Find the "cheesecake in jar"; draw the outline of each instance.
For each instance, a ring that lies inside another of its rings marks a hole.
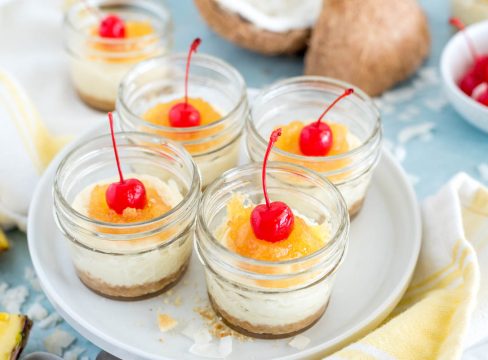
[[[79,145],[64,158],[57,171],[54,186],[55,218],[68,243],[72,260],[79,278],[88,288],[106,297],[129,300],[147,297],[163,291],[178,281],[187,268],[191,254],[196,210],[200,195],[200,180],[197,168],[188,153],[178,145],[155,135],[135,133],[116,134],[118,146],[115,159],[111,136],[105,135],[99,136]]]
[[[266,139],[274,128],[283,128],[283,135],[277,142],[271,154],[271,160],[295,163],[315,171],[326,177],[338,188],[345,200],[351,217],[355,216],[362,208],[373,173],[380,157],[382,132],[379,112],[370,98],[362,91],[346,83],[328,78],[304,76],[293,78],[276,83],[259,94],[253,101],[246,127],[247,131],[247,147],[251,160],[260,161],[266,149]]]
[[[105,111],[114,110],[118,87],[122,79],[131,68],[140,61],[167,53],[171,45],[171,29],[170,16],[168,11],[161,2],[154,0],[95,0],[93,1],[79,1],[74,3],[65,15],[64,27],[66,48],[70,59],[70,71],[72,82],[78,95],[86,104],[95,109]]]
[[[204,266],[209,299],[214,309],[230,327],[247,335],[262,338],[283,338],[299,333],[314,325],[321,317],[327,308],[336,272],[344,258],[349,236],[349,219],[345,203],[339,192],[327,179],[305,168],[289,163],[276,162],[268,164],[264,180],[262,164],[255,163],[230,170],[207,187],[202,198],[198,216],[196,243],[195,248]]]
[[[237,165],[239,158],[239,144],[248,110],[246,85],[238,71],[224,61],[211,56],[195,53],[200,43],[200,39],[195,39],[188,54],[175,54],[148,60],[141,63],[131,70],[121,83],[116,108],[122,120],[121,126],[124,131],[138,131],[157,134],[181,143],[193,157],[201,172],[203,187],[219,176],[225,171]]]

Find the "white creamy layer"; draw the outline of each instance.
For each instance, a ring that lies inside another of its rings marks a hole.
[[[217,152],[212,153],[208,155],[196,156],[193,157],[199,169],[202,176],[202,186],[204,187],[220,176],[226,171],[238,165],[239,155],[239,147],[240,141],[238,140],[228,146]]]
[[[312,28],[321,12],[322,0],[214,0],[223,8],[228,11],[239,15],[259,28],[274,32],[286,32],[291,30]]]
[[[110,63],[86,59],[73,59],[71,62],[71,74],[72,80],[77,91],[85,95],[100,101],[115,103],[117,96],[119,84],[123,78],[135,64],[130,62]]]
[[[349,210],[355,205],[365,197],[371,178],[371,174],[368,172],[357,179],[337,186],[343,197]],[[348,132],[347,136],[347,140],[350,148],[353,149],[358,147],[361,145],[361,141],[354,135]]]
[[[281,326],[289,324],[294,324],[304,320],[316,314],[325,306],[329,299],[334,278],[330,277],[308,288],[286,292],[266,292],[247,290],[243,288],[233,286],[225,282],[214,276],[211,272],[206,271],[207,288],[209,293],[220,308],[231,316],[256,326]]]
[[[157,249],[147,251],[149,244],[151,249],[159,243],[163,244],[165,241],[169,240],[167,236],[153,236],[149,239],[142,239],[138,242],[112,241],[103,241],[98,238],[79,235],[78,241],[95,250],[103,251],[103,253],[90,250],[71,243],[72,256],[76,269],[113,286],[132,286],[155,282],[176,273],[188,259],[192,250],[192,235],[190,233],[170,245]],[[147,184],[151,184],[165,202],[174,207],[184,198],[174,181],[165,182],[153,176],[145,175],[126,174],[126,178],[137,178]],[[118,179],[108,179],[87,187],[78,194],[72,204],[73,208],[86,216],[91,192],[94,186],[114,182]],[[146,250],[142,253],[136,253]]]
[[[301,289],[289,291],[274,288],[255,290],[247,288],[245,284],[238,286],[233,285],[214,276],[210,271],[206,275],[208,292],[220,308],[230,315],[240,320],[248,322],[255,326],[280,326],[297,323],[316,314],[325,306],[329,298],[334,276],[327,277],[317,284]],[[224,245],[227,241],[226,220],[216,234]],[[317,226],[315,222],[293,209],[294,214],[302,219],[311,226]],[[333,269],[322,269],[309,281],[314,281]],[[328,237],[329,232],[327,228],[327,224],[323,224],[324,228],[324,237]]]

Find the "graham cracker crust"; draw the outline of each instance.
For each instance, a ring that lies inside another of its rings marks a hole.
[[[82,101],[93,109],[105,112],[112,111],[115,109],[115,103],[114,101],[102,100],[77,90],[78,95]]]
[[[244,335],[251,337],[263,339],[280,339],[294,336],[312,327],[322,316],[328,306],[328,302],[314,314],[298,322],[281,326],[254,325],[244,320],[238,319],[230,315],[218,306],[210,294],[208,294],[210,303],[217,315],[221,317],[223,322],[232,329]]]
[[[348,210],[349,214],[351,220],[355,218],[359,213],[363,206],[364,205],[365,197],[363,197],[363,198],[354,203]]]
[[[113,286],[99,279],[93,277],[87,273],[76,269],[78,277],[85,286],[97,294],[110,299],[117,300],[143,300],[160,294],[166,291],[176,284],[184,274],[188,267],[189,261],[187,261],[178,271],[158,281],[127,287],[129,286]]]

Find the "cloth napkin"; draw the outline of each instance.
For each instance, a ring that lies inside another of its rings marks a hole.
[[[4,70],[0,69],[0,119],[1,123],[0,140],[0,228],[8,228],[16,225],[23,229],[25,228],[28,207],[36,184],[41,174],[52,158],[67,141],[66,137],[52,136],[40,118],[38,112],[18,82]]]
[[[456,176],[435,195],[427,199],[422,206],[423,228],[423,242],[420,255],[412,281],[402,300],[386,321],[378,328],[357,342],[346,347],[327,358],[332,360],[347,359],[403,359],[407,360],[426,359],[459,359],[464,348],[477,344],[488,336],[488,190],[464,173]]]

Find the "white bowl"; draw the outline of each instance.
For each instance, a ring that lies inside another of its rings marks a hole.
[[[479,103],[467,95],[459,88],[458,83],[461,78],[472,64],[473,60],[467,44],[462,33],[458,32],[447,44],[444,49],[441,58],[441,74],[447,96],[449,100],[458,113],[470,123],[474,126],[488,133],[488,107]],[[470,26],[465,29],[474,43],[476,49],[479,54],[488,54],[488,20]]]

